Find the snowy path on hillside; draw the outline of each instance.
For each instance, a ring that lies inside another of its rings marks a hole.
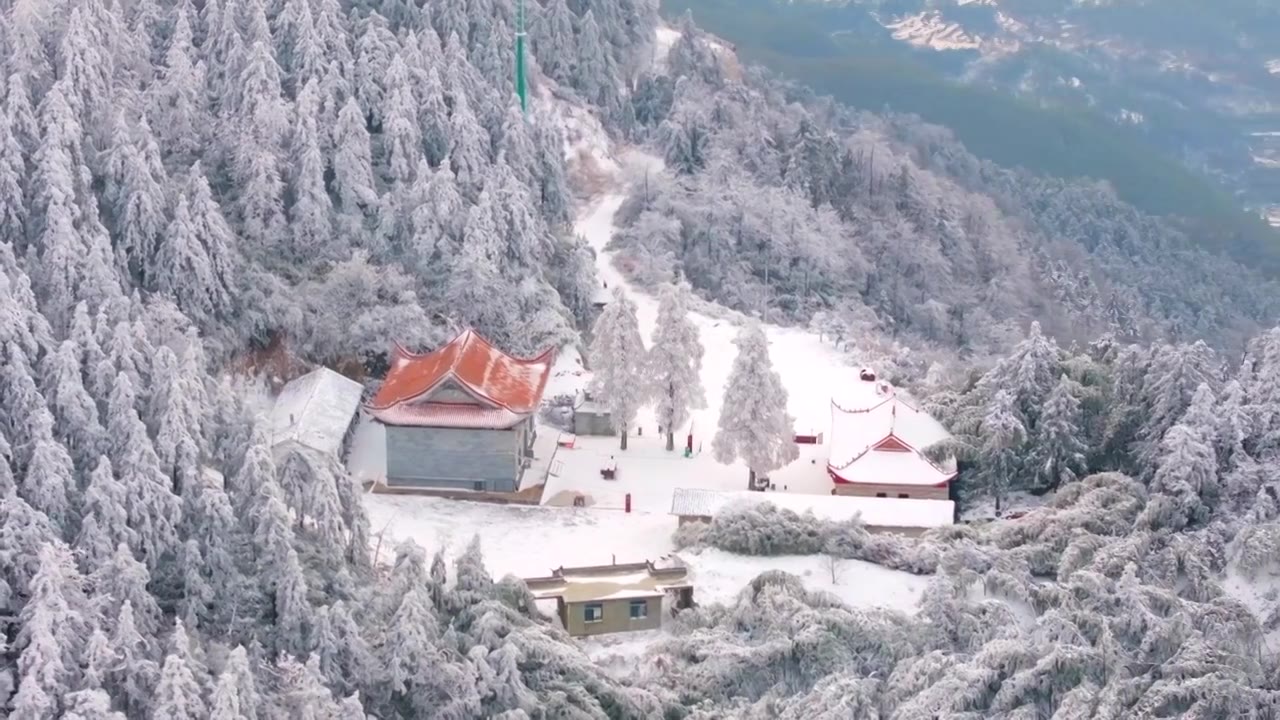
[[[692,422],[676,434],[681,445],[691,431],[695,450],[701,449],[701,454],[691,459],[665,451],[656,435],[657,425],[650,407],[642,408],[635,425],[646,435],[631,439],[627,453],[617,452],[615,439],[578,437],[578,447],[557,454],[565,469],[547,482],[543,503],[563,503],[572,492],[586,493],[598,505],[622,508],[624,495],[631,494],[635,510],[667,513],[674,488],[695,487],[723,490],[745,490],[747,473],[744,464],[721,465],[711,457],[710,444],[718,424],[721,400],[738,350],[734,344],[742,319],[735,313],[725,312],[722,318],[695,312],[691,315],[705,349],[702,376],[708,407],[692,412]],[[772,360],[788,392],[788,406],[798,432],[828,432],[831,401],[856,375],[846,356],[808,330],[765,325]],[[595,250],[599,278],[611,290],[619,287],[637,306],[638,324],[647,343],[652,336],[657,318],[657,300],[652,294],[629,283],[613,263],[615,253],[608,246],[615,233],[615,218],[627,195],[618,188],[599,197],[580,214],[574,228]],[[831,485],[826,473],[826,446],[803,446],[800,459],[771,476],[779,489],[818,494],[828,494]],[[621,165],[661,170],[661,160],[634,150],[623,157]],[[619,479],[615,482],[601,482],[598,472],[613,456],[619,466]]]
[[[830,399],[840,396],[840,388],[848,385],[857,376],[847,356],[809,330],[765,324],[765,328],[770,344],[770,356],[788,392],[788,409],[796,421],[796,431],[822,430],[830,424]],[[613,264],[614,252],[607,247],[615,232],[614,219],[625,198],[624,193],[611,193],[600,198],[576,223],[575,231],[586,238],[596,252],[598,273],[611,289],[620,286],[637,305],[640,328],[647,345],[656,324],[658,302],[654,296],[626,281]],[[739,321],[709,317],[694,311],[692,318],[699,331],[705,350],[702,373],[708,408],[694,412],[693,429],[708,441],[718,422],[720,401],[737,352],[733,342],[739,332]],[[633,153],[629,160],[660,164],[658,159]],[[651,414],[641,417],[652,423]]]

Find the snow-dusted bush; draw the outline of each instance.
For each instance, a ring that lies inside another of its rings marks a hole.
[[[825,549],[830,531],[828,524],[807,513],[803,515],[765,503],[728,511],[716,516],[702,540],[715,548],[746,555],[806,555],[820,553]]]
[[[798,514],[790,510],[777,508],[769,502],[740,508],[731,508],[715,517],[710,524],[688,523],[676,530],[673,540],[677,547],[706,545],[730,552],[748,555],[804,555],[824,553],[847,559],[858,559],[917,574],[927,574],[936,571],[941,551],[931,539],[908,538],[899,535],[869,533],[859,519],[837,522],[816,518],[812,513]]]

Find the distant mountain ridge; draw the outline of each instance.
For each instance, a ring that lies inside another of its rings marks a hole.
[[[1191,167],[1212,176],[1247,206],[1260,212],[1280,205],[1280,174],[1274,161],[1280,156],[1280,143],[1263,133],[1280,127],[1280,5],[1242,0],[1215,2],[1121,0],[1086,2],[1066,0],[808,0],[835,9],[876,19],[897,42],[926,52],[924,61],[955,79],[1008,92],[1038,102],[1091,110],[1115,123],[1137,127],[1150,141]]]
[[[664,0],[663,11],[669,18],[690,9],[701,26],[734,42],[742,59],[765,65],[858,108],[910,113],[949,129],[977,156],[1049,177],[1105,179],[1124,200],[1149,213],[1185,218],[1187,233],[1203,246],[1274,273],[1280,272],[1280,235],[1262,222],[1260,209],[1269,204],[1269,168],[1253,163],[1250,145],[1276,141],[1249,133],[1272,130],[1266,115],[1226,123],[1215,113],[1179,99],[1184,94],[1194,100],[1197,86],[1164,81],[1154,73],[1150,92],[1108,79],[1129,68],[1082,41],[1079,51],[1049,42],[1040,27],[1062,24],[1052,37],[1078,32],[1090,38],[1102,36],[1089,30],[1099,13],[1117,13],[1117,28],[1135,22],[1132,10],[1084,8],[1068,15],[1055,15],[1067,3],[1019,0],[982,4],[914,0],[826,2],[815,0]],[[957,45],[979,43],[980,48],[930,49],[903,40],[917,32]],[[931,12],[964,32],[919,18]],[[1272,77],[1259,62],[1257,75]]]

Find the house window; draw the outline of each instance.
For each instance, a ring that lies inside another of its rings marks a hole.
[[[879,498],[887,498],[887,494],[882,492],[878,493],[876,493],[876,497]]]
[[[901,499],[909,499],[909,495],[905,493],[900,493],[896,496]]]
[[[584,610],[584,621],[587,623],[597,623],[603,620],[603,603],[590,603],[585,605]]]
[[[647,618],[648,612],[648,604],[647,600],[632,600],[629,607],[631,620],[638,620]]]

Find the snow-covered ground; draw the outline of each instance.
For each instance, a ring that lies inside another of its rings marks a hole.
[[[667,514],[581,508],[548,508],[453,501],[440,498],[369,494],[364,497],[380,559],[390,561],[399,542],[410,537],[431,553],[442,548],[447,557],[458,555],[474,535],[480,537],[487,567],[496,578],[509,574],[524,577],[547,575],[556,567],[662,560],[674,553],[689,567],[696,600],[702,603],[729,602],[755,577],[768,569],[784,570],[800,577],[811,590],[831,592],[854,607],[892,607],[911,613],[928,579],[853,560],[838,560],[836,582],[832,584],[829,564],[825,556],[747,557],[712,549],[677,553],[671,541],[677,520]]]
[[[1262,573],[1257,577],[1250,579],[1234,568],[1229,568],[1221,580],[1222,587],[1225,592],[1240,601],[1261,621],[1265,621],[1280,605],[1280,577],[1269,573]],[[1266,647],[1272,651],[1280,649],[1280,628],[1264,632],[1262,640]]]

